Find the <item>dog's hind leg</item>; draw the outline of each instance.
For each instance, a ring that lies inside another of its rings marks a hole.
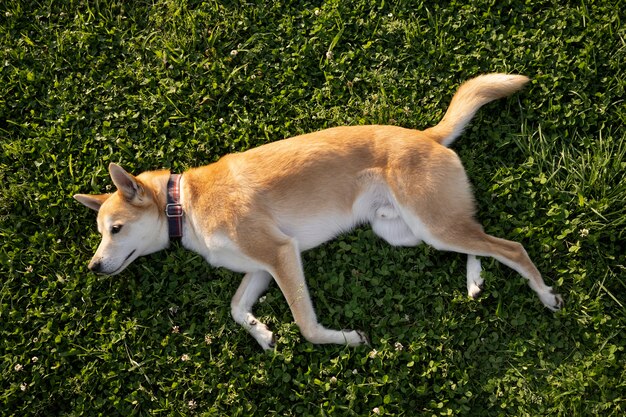
[[[559,310],[563,305],[563,300],[561,296],[555,293],[551,287],[545,284],[540,273],[528,256],[526,251],[521,244],[492,236],[485,233],[480,225],[473,220],[464,219],[460,221],[456,219],[445,228],[435,231],[431,228],[428,238],[424,238],[425,242],[438,249],[465,253],[471,256],[490,256],[513,269],[527,279],[530,286],[537,294],[544,305],[552,311]],[[468,258],[468,270],[475,266],[474,260]]]
[[[545,284],[540,273],[529,257],[523,246],[519,242],[514,242],[488,235],[481,231],[474,240],[467,243],[467,248],[473,253],[477,255],[486,255],[491,256],[518,272],[527,279],[530,286],[537,294],[544,305],[552,311],[556,311],[562,308],[564,303],[563,298],[550,287]]]
[[[266,350],[275,348],[275,337],[265,324],[261,323],[252,313],[252,308],[262,294],[267,288],[272,279],[271,275],[264,271],[246,273],[236,293],[231,301],[231,312],[235,321],[240,324],[255,338],[262,348]]]
[[[434,148],[432,158],[437,164],[431,166],[419,176],[406,168],[407,164],[396,164],[386,176],[401,216],[415,235],[421,237],[424,242],[438,249],[452,251],[474,256],[490,256],[510,267],[527,279],[531,288],[535,291],[545,306],[554,311],[562,307],[563,299],[545,284],[540,273],[532,262],[521,244],[487,235],[474,218],[475,206],[469,182],[458,156],[452,152]],[[475,282],[479,288],[480,276],[477,259],[468,258],[468,278],[472,287]],[[409,157],[401,155],[400,161],[407,160],[415,164],[420,161],[411,161]]]
[[[477,298],[480,293],[481,293],[484,281],[480,275],[481,273],[481,264],[480,260],[473,255],[467,255],[467,285],[468,295],[472,298]]]

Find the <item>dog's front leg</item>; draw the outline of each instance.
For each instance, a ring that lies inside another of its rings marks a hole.
[[[284,295],[289,305],[297,325],[305,338],[310,342],[316,344],[346,344],[352,347],[369,343],[364,333],[352,330],[330,330],[318,323],[306,283],[301,263],[301,259],[297,244],[294,240],[290,239],[278,246],[276,255],[271,272]]]
[[[231,302],[231,312],[235,321],[240,324],[255,338],[262,348],[266,350],[273,349],[275,345],[275,337],[265,324],[261,323],[252,313],[252,308],[262,294],[267,288],[272,278],[270,274],[264,271],[257,271],[245,275],[238,289]]]

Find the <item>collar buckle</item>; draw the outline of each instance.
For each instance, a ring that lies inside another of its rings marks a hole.
[[[165,213],[168,218],[176,218],[183,217],[183,212],[181,203],[168,203],[165,209]]]

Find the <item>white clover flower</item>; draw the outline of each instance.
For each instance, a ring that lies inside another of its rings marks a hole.
[[[233,58],[234,57],[238,55],[238,51],[235,49],[236,50],[231,50],[230,54]]]
[[[188,408],[193,411],[194,410],[197,408],[197,404],[195,400],[190,400],[188,403]]]
[[[394,345],[395,350],[397,351],[401,351],[405,348],[404,347],[400,342],[396,342]]]
[[[326,52],[326,57],[328,60],[332,60],[333,56],[333,52],[329,50],[329,51]]]
[[[190,356],[188,354],[184,354],[181,356],[181,360],[184,361],[188,361],[190,360]]]
[[[29,386],[25,383],[21,383],[23,384],[20,384],[20,387],[21,391],[26,391],[28,387]]]
[[[369,355],[368,355],[371,359],[375,358],[378,354],[377,350],[376,349],[372,349],[374,350],[370,351]]]
[[[32,265],[28,265],[25,270],[26,273],[31,273],[33,272],[33,268]]]
[[[178,326],[173,326],[171,332],[172,330],[172,333],[176,334],[180,333],[180,327]]]
[[[583,229],[581,229],[579,233],[581,237],[585,237],[589,235],[589,230],[585,228]]]
[[[319,16],[321,12],[320,11],[319,9],[315,9],[314,11],[314,15],[317,16]]]
[[[35,356],[31,358],[32,363],[37,363],[39,359],[37,356]]]
[[[211,336],[207,334],[204,339],[206,344],[208,345],[212,344],[212,340]]]
[[[23,365],[19,364],[17,364],[14,366],[14,370],[17,372],[19,372],[23,370]]]
[[[379,415],[380,413],[380,409],[377,407],[376,407],[372,409],[372,411],[374,414]]]
[[[334,376],[333,375],[330,379],[330,383],[332,384],[336,384],[337,382],[337,378]]]

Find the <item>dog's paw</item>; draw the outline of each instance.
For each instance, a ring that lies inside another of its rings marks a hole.
[[[545,307],[549,309],[554,312],[559,311],[564,305],[564,301],[561,295],[557,293],[551,288],[547,292],[540,294],[540,298]]]
[[[467,286],[468,296],[472,298],[472,299],[476,299],[480,294],[482,292],[484,280],[481,276],[481,263],[479,259],[472,255],[468,255],[467,264]]]
[[[365,333],[359,330],[342,330],[347,346],[364,346],[362,345],[370,346],[370,342],[369,339]]]
[[[554,302],[552,306],[553,307],[548,307],[553,311],[557,311],[561,309],[564,305],[564,301],[561,295],[556,293],[553,293],[554,298]]]
[[[264,324],[257,322],[253,328],[250,332],[264,350],[273,350],[276,346],[276,338],[272,331]]]
[[[468,285],[468,296],[473,299],[477,299],[480,294],[481,294],[484,287],[484,283],[480,282],[480,283],[473,282]]]
[[[361,339],[361,345],[371,346],[371,344],[369,338],[366,333],[358,330],[355,332],[357,332]]]
[[[276,346],[277,340],[276,341],[276,336],[272,333],[271,339],[269,345],[268,343],[268,348],[264,350],[274,350]]]

